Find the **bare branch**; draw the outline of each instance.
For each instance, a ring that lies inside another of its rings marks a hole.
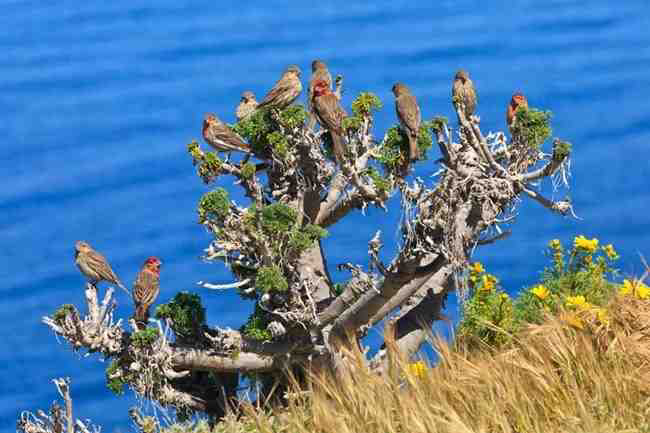
[[[527,195],[548,209],[561,215],[566,216],[570,212],[576,219],[577,217],[573,212],[573,210],[570,201],[566,200],[554,202],[544,197],[540,194],[534,191],[529,189],[522,185],[520,185],[521,190]]]

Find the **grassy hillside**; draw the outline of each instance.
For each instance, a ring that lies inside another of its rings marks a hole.
[[[611,267],[617,256],[612,246],[599,247],[597,240],[577,237],[567,252],[556,239],[549,244],[550,265],[539,282],[526,289],[514,300],[500,290],[497,279],[486,272],[480,264],[474,264],[468,277],[469,295],[456,341],[451,345],[438,339],[431,338],[440,358],[435,367],[394,357],[388,375],[380,376],[369,372],[355,353],[348,354],[352,367],[343,377],[313,374],[309,390],[291,394],[288,407],[272,411],[243,407],[244,416],[239,419],[232,416],[213,430],[217,432],[321,432],[325,433],[450,432],[585,432],[650,432],[650,289],[640,281],[625,280],[622,285],[610,282],[616,271]],[[208,431],[204,423],[195,426],[175,425],[165,431]]]

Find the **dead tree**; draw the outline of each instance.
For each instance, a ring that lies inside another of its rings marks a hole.
[[[88,311],[83,317],[75,306],[66,305],[43,321],[76,349],[98,352],[113,361],[107,372],[108,385],[119,389],[126,384],[139,395],[178,409],[221,415],[234,396],[232,390],[239,374],[275,373],[290,367],[316,365],[340,368],[343,348],[349,336],[359,341],[369,329],[392,314],[389,321],[398,349],[410,356],[420,348],[433,321],[440,318],[447,292],[462,290],[465,271],[475,248],[507,238],[521,199],[528,196],[559,216],[572,212],[570,201],[551,201],[540,194],[536,185],[545,177],[553,179],[553,188],[567,184],[570,144],[555,138],[551,153],[544,153],[541,146],[550,136],[549,112],[519,108],[510,140],[502,132],[483,134],[478,115],[467,118],[461,101],[452,101],[459,125],[454,130],[442,116],[422,123],[418,141],[420,155],[432,155],[434,142],[439,150],[437,181],[428,183],[418,178],[410,182],[402,177],[408,143],[397,127],[390,128],[379,142],[373,135],[373,112],[382,107],[378,97],[364,92],[352,103],[352,115],[344,119],[346,154],[339,167],[332,156],[328,131],[312,131],[306,124],[306,112],[298,105],[281,110],[259,110],[232,128],[247,140],[262,163],[255,165],[247,158],[236,164],[202,148],[196,141],[187,146],[199,175],[207,185],[222,176],[230,176],[251,201],[247,204],[231,202],[227,190],[219,188],[205,194],[198,205],[200,223],[215,236],[203,258],[209,261],[222,261],[231,269],[235,282],[226,285],[202,284],[208,288],[236,290],[242,297],[255,300],[255,310],[239,330],[207,327],[199,296],[183,293],[157,309],[158,326],[139,332],[133,323],[128,331],[114,316],[112,292],[109,288],[100,305],[95,287],[88,285],[85,290]],[[384,209],[392,194],[400,194],[402,217],[397,253],[388,264],[378,258],[383,242],[380,231],[367,243],[368,263],[342,263],[337,266],[350,272],[350,279],[337,285],[330,276],[321,242],[328,228],[344,220],[349,214],[374,206]],[[368,362],[372,368],[382,370],[384,351]]]

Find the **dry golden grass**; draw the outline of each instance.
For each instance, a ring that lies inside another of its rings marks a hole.
[[[543,433],[566,432],[597,433],[650,432],[650,302],[627,297],[617,297],[608,305],[609,325],[601,325],[585,317],[583,329],[578,329],[557,317],[549,317],[544,324],[531,326],[519,335],[512,346],[499,352],[482,349],[470,353],[451,348],[441,340],[432,341],[441,357],[438,364],[422,373],[414,372],[403,359],[393,359],[388,377],[380,377],[367,371],[359,358],[354,356],[350,372],[339,377],[314,373],[309,391],[292,400],[288,408],[280,409],[271,414],[245,407],[245,416],[238,421],[232,417],[215,429],[219,432],[236,432],[411,433],[428,432],[453,433],[496,432]]]

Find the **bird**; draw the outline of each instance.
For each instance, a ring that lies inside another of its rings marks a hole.
[[[243,139],[224,123],[213,113],[206,113],[204,117],[202,129],[202,134],[205,141],[216,150],[224,152],[237,151],[248,153],[250,152],[250,146]]]
[[[409,140],[409,160],[412,161],[419,159],[419,154],[417,146],[417,141],[421,120],[421,113],[415,96],[411,94],[410,89],[405,85],[400,82],[393,84],[392,91],[395,96],[395,103],[396,113],[401,125]]]
[[[332,77],[325,63],[320,60],[313,60],[311,65],[312,73],[309,84],[308,91],[308,101],[307,105],[310,113],[310,117],[309,128],[312,129],[315,125],[317,119],[312,106],[312,102],[314,95],[314,89],[316,82],[321,81],[325,82],[330,89],[332,85]]]
[[[513,129],[515,125],[516,117],[516,112],[519,107],[524,107],[522,108],[528,109],[528,102],[525,96],[520,92],[515,92],[512,97],[507,107],[506,116],[506,122],[511,134],[513,133]]]
[[[236,109],[236,118],[238,122],[246,118],[250,115],[257,109],[258,103],[253,92],[249,91],[244,91],[241,96],[240,102]]]
[[[96,287],[100,281],[104,281],[115,284],[129,293],[128,289],[123,285],[104,256],[96,251],[85,241],[76,241],[75,248],[75,264],[92,285]]]
[[[283,109],[290,105],[300,94],[302,90],[302,85],[300,79],[301,75],[301,71],[299,67],[295,65],[290,65],[285,71],[282,76],[259,104],[258,109],[266,107],[271,107],[279,109]]]
[[[464,70],[461,69],[456,72],[452,87],[452,96],[454,104],[455,105],[462,102],[465,110],[465,115],[468,119],[475,111],[477,104],[477,95],[472,81],[469,77],[469,74]]]
[[[145,261],[141,270],[137,276],[133,288],[133,298],[135,305],[135,311],[134,318],[137,324],[146,324],[149,316],[149,308],[155,301],[159,293],[160,267],[162,263],[157,257],[148,257]]]
[[[320,125],[328,130],[332,139],[334,155],[338,163],[342,166],[344,154],[343,128],[342,123],[347,114],[340,104],[340,101],[332,91],[330,85],[324,80],[317,80],[314,84],[314,88],[312,106],[317,119]]]

